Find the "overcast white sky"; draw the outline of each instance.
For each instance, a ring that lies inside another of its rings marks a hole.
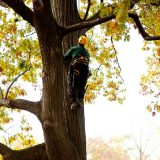
[[[129,130],[130,127],[132,122],[133,122],[137,119],[138,120],[148,113],[146,113],[145,107],[147,104],[147,102],[142,95],[139,94],[140,89],[139,86],[140,75],[142,75],[146,69],[145,62],[146,53],[141,50],[143,46],[143,40],[136,30],[133,30],[133,31],[130,42],[120,42],[116,43],[115,47],[119,52],[118,56],[120,65],[121,66],[122,74],[121,72],[123,79],[124,79],[127,90],[127,98],[126,102],[122,105],[119,105],[119,104],[106,101],[104,97],[99,97],[96,102],[95,104],[86,106],[86,125],[88,136],[91,135],[97,135],[107,136],[108,134],[112,135],[122,133],[124,133]],[[94,130],[95,124],[97,124],[97,128],[100,128]]]
[[[160,137],[156,137],[158,136],[160,131],[156,130],[160,127],[160,119],[159,115],[152,117],[151,114],[147,112],[146,107],[148,103],[149,105],[150,100],[140,94],[140,88],[139,84],[140,80],[140,76],[146,71],[147,67],[145,63],[145,59],[149,53],[142,51],[143,43],[143,38],[139,35],[137,30],[132,30],[131,38],[130,42],[118,42],[115,47],[119,52],[118,57],[122,72],[122,76],[125,82],[127,90],[127,99],[123,105],[118,104],[107,101],[104,97],[100,97],[96,100],[95,104],[89,105],[89,104],[85,106],[86,122],[86,129],[87,137],[101,137],[107,140],[115,136],[120,136],[129,135],[133,136],[139,143],[140,137],[142,132],[144,140],[150,136],[150,142],[149,142],[146,150],[150,151],[154,148],[154,152],[158,151],[156,146],[160,141]],[[152,160],[156,160],[156,157],[151,157]]]

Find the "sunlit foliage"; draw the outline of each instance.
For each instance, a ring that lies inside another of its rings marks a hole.
[[[1,44],[0,51],[0,73],[1,85],[1,89],[4,95],[7,89],[11,82],[13,82],[15,78],[23,72],[26,71],[26,72],[23,76],[22,74],[21,80],[28,82],[37,83],[37,76],[41,74],[40,69],[41,71],[41,58],[39,49],[39,45],[36,36],[35,31],[29,24],[24,22],[21,17],[14,13],[10,10],[8,8],[6,9],[3,8],[3,11],[1,8],[0,13],[0,18],[1,16],[0,23],[0,46]],[[21,85],[16,84],[12,86],[9,93],[8,98],[13,99],[17,97],[18,96],[23,96],[27,94]]]
[[[154,116],[156,111],[160,112],[160,77],[160,49],[159,47],[155,47],[157,48],[153,51],[153,54],[148,57],[147,56],[146,62],[148,65],[148,70],[146,74],[142,75],[141,79],[142,93],[147,96],[151,99],[151,103],[147,106],[147,109],[150,113],[151,111]]]
[[[121,70],[115,55],[119,53],[114,46],[114,41],[121,41],[119,40],[130,41],[130,25],[133,25],[136,30],[137,26],[135,25],[133,20],[128,17],[128,12],[136,13],[139,17],[141,22],[145,29],[148,34],[153,35],[160,35],[160,20],[159,13],[160,9],[159,5],[159,1],[153,0],[144,0],[132,2],[127,0],[117,1],[116,0],[110,1],[106,1],[104,0],[102,4],[101,2],[96,0],[91,2],[88,18],[93,17],[91,16],[100,11],[100,16],[102,17],[114,14],[116,14],[116,18],[106,23],[100,25],[98,33],[95,33],[93,29],[88,32],[89,37],[91,37],[90,43],[88,48],[93,57],[93,63],[97,62],[99,64],[93,73],[93,76],[90,78],[92,86],[88,85],[91,89],[91,90],[87,89],[88,95],[87,93],[86,99],[89,101],[94,100],[90,97],[96,98],[95,93],[102,91],[107,98],[112,101],[119,101],[121,104],[125,99],[125,83],[120,75]],[[160,111],[159,102],[159,87],[160,83],[159,78],[159,52],[160,41],[154,41],[152,42],[145,42],[144,50],[149,50],[148,44],[152,45],[153,50],[154,51],[150,50],[152,56],[147,58],[146,61],[149,67],[147,75],[143,75],[140,83],[142,87],[142,93],[146,95],[147,94],[154,95],[154,100],[152,101],[152,105],[150,105],[146,108],[150,111]],[[87,0],[83,0],[81,3],[81,10],[80,14],[82,18],[85,16],[85,11],[88,5]],[[92,92],[93,88],[96,88],[96,92]],[[125,51],[129,54],[129,50]],[[98,81],[97,77],[101,77]],[[97,80],[100,85],[97,85]],[[117,63],[117,65],[114,64]]]
[[[0,7],[0,97],[3,98],[13,99],[27,95],[24,86],[19,82],[23,82],[21,81],[32,83],[34,88],[38,84],[38,79],[41,75],[41,59],[39,47],[35,31],[29,24],[23,21],[21,17],[16,14],[9,8],[4,8]],[[25,148],[34,144],[35,144],[35,139],[31,133],[32,128],[23,116],[21,122],[18,126],[20,127],[15,127],[15,123],[13,117],[20,112],[18,109],[16,114],[13,110],[2,107],[0,109],[0,132],[1,136],[0,141],[13,149]],[[21,76],[19,75],[24,72],[26,72]],[[13,85],[10,84],[14,81]],[[8,90],[9,85],[11,88]],[[30,1],[26,1],[27,4]],[[7,89],[9,92],[7,95]],[[19,80],[17,77],[19,76]]]

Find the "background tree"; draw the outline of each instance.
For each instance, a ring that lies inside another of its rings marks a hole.
[[[129,156],[123,147],[123,141],[122,143],[121,138],[112,139],[107,142],[100,138],[90,138],[87,143],[87,149],[88,160],[116,160],[114,159],[123,160],[130,160],[130,158]]]
[[[148,64],[148,68],[146,73],[145,74],[141,76],[141,83],[142,90],[141,90],[143,95],[148,96],[150,99],[150,104],[148,104],[147,109],[150,113],[151,111],[153,116],[158,112],[160,111],[160,83],[159,79],[160,73],[160,66],[159,68],[160,62],[160,52],[159,43],[155,43],[156,45],[153,49],[152,54],[149,55],[146,59],[146,63]],[[149,47],[149,45],[145,46],[148,47]]]
[[[145,160],[149,160],[152,153],[150,153],[154,151],[153,150],[155,149],[148,151],[148,145],[151,144],[150,139],[151,139],[151,135],[150,135],[147,137],[144,136],[141,130],[141,134],[140,137],[136,138],[132,135],[131,137],[130,135],[130,146],[128,150],[130,151],[128,153],[131,155],[132,159]]]
[[[71,112],[70,109],[70,103],[66,91],[66,71],[63,59],[63,53],[71,46],[77,43],[78,36],[83,34],[94,26],[100,24],[101,35],[102,39],[98,43],[96,38],[91,39],[88,48],[92,55],[99,64],[98,69],[102,72],[93,71],[93,79],[90,80],[98,85],[93,91],[94,86],[89,85],[86,100],[92,100],[100,89],[104,89],[104,93],[109,100],[122,102],[125,99],[120,95],[124,93],[123,80],[120,74],[120,70],[117,57],[117,52],[114,46],[114,42],[122,39],[129,40],[129,32],[130,26],[126,24],[135,24],[143,38],[148,41],[153,40],[159,40],[159,22],[157,14],[159,13],[159,1],[144,1],[136,0],[112,1],[109,3],[104,0],[84,0],[78,1],[83,5],[77,7],[77,2],[76,0],[42,0],[44,7],[40,10],[36,10],[35,6],[32,7],[30,0],[1,0],[0,2],[5,8],[0,9],[1,19],[0,27],[1,47],[0,72],[2,81],[1,90],[1,98],[0,105],[8,108],[24,110],[31,112],[38,118],[42,125],[45,143],[17,151],[11,149],[3,144],[0,145],[0,152],[5,160],[16,159],[41,160],[45,159],[54,160],[86,160],[86,143],[84,119],[84,108]],[[36,80],[39,75],[42,79],[42,97],[38,103],[23,99],[17,99],[17,96],[24,96],[25,92],[23,87],[17,84],[13,85],[19,77],[26,83],[31,82],[35,85],[38,81]],[[107,74],[105,87],[102,85],[104,73]],[[92,38],[93,30],[88,33],[88,37]],[[38,42],[32,34],[36,32],[38,38]],[[94,76],[102,76],[95,81]],[[20,22],[22,19],[29,23]],[[109,38],[111,43],[108,44]]]

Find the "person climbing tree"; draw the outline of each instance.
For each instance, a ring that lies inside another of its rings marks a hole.
[[[68,88],[68,92],[71,102],[71,109],[76,109],[80,107],[83,107],[83,101],[85,93],[85,88],[87,81],[88,78],[90,74],[89,66],[90,56],[88,52],[85,48],[84,45],[87,44],[87,37],[85,36],[81,36],[78,40],[78,45],[76,46],[72,46],[64,55],[64,59],[67,64],[69,64],[67,79]]]

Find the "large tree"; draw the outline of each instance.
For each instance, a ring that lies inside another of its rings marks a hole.
[[[0,2],[2,6],[11,8],[17,14],[29,23],[27,27],[26,33],[34,28],[37,34],[40,48],[40,55],[42,59],[42,82],[43,86],[42,93],[42,98],[37,103],[22,99],[16,99],[16,94],[14,97],[10,89],[14,82],[22,75],[24,75],[24,80],[29,79],[25,74],[29,69],[33,82],[35,77],[33,74],[36,68],[40,67],[36,63],[36,50],[34,51],[32,47],[32,43],[36,46],[38,46],[36,41],[23,40],[16,39],[16,36],[11,39],[7,38],[8,32],[0,36],[4,38],[5,42],[8,47],[12,48],[11,53],[15,53],[15,57],[8,57],[11,61],[10,61],[3,55],[1,59],[3,60],[3,65],[0,69],[1,74],[8,78],[7,80],[13,82],[8,88],[5,96],[2,95],[0,105],[8,108],[25,110],[30,112],[37,116],[42,125],[45,143],[21,150],[13,150],[2,144],[0,144],[0,152],[5,160],[24,160],[22,159],[32,160],[86,160],[86,142],[85,131],[84,108],[73,111],[70,110],[70,104],[66,90],[66,67],[63,61],[63,53],[71,46],[76,44],[79,36],[83,34],[96,25],[104,23],[100,28],[104,31],[103,36],[111,36],[111,48],[108,50],[104,48],[102,53],[97,52],[97,60],[105,66],[109,68],[109,57],[117,59],[116,52],[113,41],[122,39],[129,40],[129,26],[125,24],[135,24],[143,38],[148,41],[153,40],[159,40],[160,38],[157,34],[159,34],[158,17],[160,1],[151,1],[129,0],[108,2],[104,0],[81,0],[83,11],[78,11],[77,0],[42,0],[44,6],[41,10],[37,10],[35,6],[31,7],[27,0],[1,0]],[[21,36],[25,35],[22,31],[18,32],[18,28],[14,24],[18,21],[16,17],[12,25],[13,20],[7,23],[6,14],[4,15],[1,11],[3,29],[10,30],[9,36],[12,36],[13,32],[17,31]],[[106,95],[113,95],[108,99],[113,100],[117,98],[114,90],[118,90],[119,87],[112,81],[108,85],[108,90],[111,89],[110,91],[105,91]],[[23,72],[14,78],[18,73],[12,65],[17,65]],[[9,76],[6,64],[10,64],[10,71],[13,74]],[[17,43],[21,43],[23,41],[23,50]],[[109,70],[109,77],[113,78],[111,74],[111,70]],[[14,48],[11,46],[16,43],[18,45]],[[101,45],[105,44],[105,38],[101,43]],[[21,88],[20,92],[22,96],[24,92]],[[89,48],[94,52],[96,48]],[[110,55],[103,54],[110,51]],[[7,84],[7,81],[3,80],[3,84]],[[103,58],[99,59],[98,60],[98,55]],[[14,91],[20,89],[18,86]],[[34,66],[31,64],[34,60]],[[23,51],[24,47],[27,51]],[[27,52],[27,56],[23,54]],[[119,74],[119,70],[115,73]],[[94,75],[98,75],[96,71]],[[93,41],[90,42],[92,45]]]

